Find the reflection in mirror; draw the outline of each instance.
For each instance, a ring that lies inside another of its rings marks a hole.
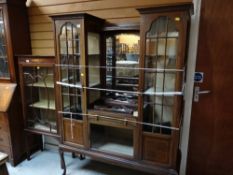
[[[138,80],[139,72],[137,68],[138,68],[139,64],[139,41],[140,39],[138,34],[126,34],[122,33],[124,34],[120,34],[109,37],[106,41],[106,56],[107,54],[106,63],[107,67],[106,74],[107,74],[106,78],[106,82],[109,87],[114,89],[131,90],[137,90],[138,84]]]
[[[2,11],[0,8],[0,78],[9,79],[10,77],[9,71],[8,60],[6,50],[5,31],[4,33],[4,23],[3,18]]]
[[[115,113],[119,113],[124,114],[130,117],[135,116],[133,117],[138,117],[137,110],[137,100],[138,96],[133,93],[138,91],[139,73],[138,66],[139,68],[139,44],[140,38],[138,33],[122,33],[118,34],[109,35],[105,40],[106,44],[106,67],[101,67],[101,69],[104,69],[106,76],[105,83],[106,81],[106,87],[107,91],[102,92],[100,98],[93,103],[92,108],[97,111],[105,111]]]

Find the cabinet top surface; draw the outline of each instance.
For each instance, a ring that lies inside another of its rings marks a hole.
[[[91,14],[83,13],[68,13],[64,14],[60,14],[54,15],[49,16],[54,20],[57,20],[61,19],[59,20],[66,19],[86,19],[95,20],[104,21],[104,19],[99,18],[95,16],[89,15]]]
[[[140,8],[137,8],[137,10],[138,10],[140,14],[159,13],[164,12],[183,11],[190,11],[190,14],[193,14],[193,3],[191,2],[187,2],[183,3],[169,4],[164,5],[152,6],[148,6]]]
[[[23,5],[21,4],[25,5],[26,1],[27,0],[0,0],[0,5],[3,4],[18,4]]]

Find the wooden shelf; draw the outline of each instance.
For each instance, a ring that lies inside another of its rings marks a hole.
[[[46,88],[44,87],[50,88],[54,88],[54,82],[53,81],[49,81],[47,82],[46,83],[46,87],[44,83],[45,82],[37,82],[33,84],[28,84],[27,86],[39,87],[43,87]]]
[[[48,105],[48,100],[43,100],[36,102],[28,106],[36,108],[45,109],[55,110],[56,109],[55,106],[55,101],[54,100],[50,100],[49,104],[49,108]]]
[[[76,88],[81,89],[82,87],[81,83],[79,82],[75,84],[69,83],[63,82],[65,81],[57,81],[56,84],[63,86]],[[99,82],[97,83],[92,83],[88,86],[91,87],[98,86],[100,83]]]
[[[163,91],[165,92],[161,91],[156,91],[154,87],[152,87],[150,88],[145,91],[144,92],[145,95],[150,95],[165,96],[178,96],[183,95],[183,92],[181,91]]]
[[[39,123],[36,123],[33,128],[39,130],[53,133],[57,133],[57,131],[58,130],[54,129],[49,130],[51,129],[47,126],[43,125]]]

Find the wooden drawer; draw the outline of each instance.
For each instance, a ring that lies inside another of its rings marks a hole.
[[[155,163],[159,163],[169,165],[170,161],[170,157],[171,139],[169,136],[156,134],[150,133],[143,133],[143,160]]]
[[[120,117],[122,118],[103,116],[105,117],[97,116],[93,116],[97,113],[91,113],[91,114],[88,118],[88,120],[90,123],[103,125],[108,126],[116,127],[121,128],[127,128],[134,129],[136,126],[136,119],[135,119],[131,117],[132,118]]]
[[[76,120],[72,120],[72,124],[70,119],[64,119],[63,122],[63,128],[64,134],[63,132],[64,141],[67,142],[73,143],[76,144],[82,145],[84,144],[83,127],[83,122],[81,121]]]
[[[8,132],[2,131],[0,134],[0,145],[7,146],[9,146],[10,145],[9,136]]]

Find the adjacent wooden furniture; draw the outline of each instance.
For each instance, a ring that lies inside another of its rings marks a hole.
[[[197,53],[196,72],[204,72],[204,78],[203,83],[194,83],[195,88],[200,88],[200,92],[206,91],[210,91],[210,93],[199,95],[199,102],[192,102],[192,110],[189,142],[187,166],[187,175],[224,175],[233,174],[232,164],[233,166],[233,151],[232,147],[233,143],[233,131],[232,133],[233,120],[232,116],[233,112],[232,103],[233,95],[232,91],[233,77],[233,60],[230,55],[233,55],[233,51],[232,47],[233,43],[232,39],[233,35],[232,31],[233,27],[232,23],[233,15],[232,11],[233,5],[233,1],[229,0],[225,0],[224,3],[217,1],[206,0],[201,2],[200,20],[198,48]]]
[[[64,151],[74,152],[84,155],[88,155],[97,160],[156,174],[177,174],[179,163],[178,151],[180,127],[182,112],[182,102],[185,77],[185,68],[186,44],[192,3],[175,6],[139,9],[141,16],[140,39],[136,31],[127,32],[119,31],[114,34],[101,30],[103,26],[103,20],[86,14],[73,14],[52,16],[54,23],[56,54],[56,82],[57,110],[62,138],[59,147],[64,175],[66,171],[64,159]],[[101,36],[106,36],[103,40]]]
[[[8,172],[6,165],[6,162],[8,158],[8,155],[0,152],[0,175],[9,175]]]
[[[50,56],[30,56],[22,55],[18,57],[19,71],[21,92],[23,108],[24,124],[25,131],[28,133],[51,136],[59,139],[59,132],[58,121],[56,111],[56,101],[55,92],[54,75],[55,77],[54,70],[55,72],[54,65],[54,57]],[[31,149],[30,142],[26,138],[28,158],[29,160]]]
[[[1,0],[0,3],[0,83],[17,83],[17,64],[15,64],[14,54],[31,54],[29,31],[28,27],[28,23],[27,10],[25,4],[25,0],[20,1],[14,0]],[[9,159],[13,166],[15,165],[25,158],[25,144],[23,128],[23,121],[19,89],[19,86],[17,86],[13,96],[13,100],[10,102],[10,106],[5,112],[0,114],[0,151],[7,153],[9,155]]]

